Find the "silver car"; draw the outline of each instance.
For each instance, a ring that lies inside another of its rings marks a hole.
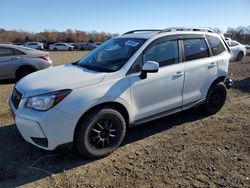
[[[7,44],[0,44],[0,79],[14,79],[16,78],[18,80],[27,75],[33,72],[51,67],[52,66],[52,62],[48,55],[50,53],[20,46],[13,45]]]
[[[43,50],[44,49],[43,44],[44,43],[34,42],[26,42],[21,45],[22,46],[27,47],[39,50]]]

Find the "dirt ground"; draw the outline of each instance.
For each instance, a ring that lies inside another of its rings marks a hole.
[[[23,140],[12,120],[7,103],[8,98],[13,88],[13,83],[6,81],[0,83],[0,187],[15,187],[19,186],[30,187],[250,187],[250,56],[246,56],[243,61],[230,63],[230,74],[234,81],[233,88],[229,90],[227,102],[220,112],[212,116],[205,116],[196,108],[129,129],[122,146],[109,156],[98,160],[92,160],[84,159],[71,149],[67,149],[51,152],[44,151],[33,146]],[[50,56],[56,65],[77,60],[82,56],[84,52],[51,52]]]

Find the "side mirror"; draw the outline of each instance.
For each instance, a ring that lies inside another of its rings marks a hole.
[[[146,62],[145,62],[142,68],[141,75],[140,73],[140,78],[143,79],[147,78],[147,73],[154,73],[158,72],[159,68],[159,63],[158,63],[154,61],[148,61]]]

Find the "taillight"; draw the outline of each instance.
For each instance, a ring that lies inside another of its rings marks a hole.
[[[49,61],[49,56],[47,55],[39,57],[43,59],[45,59],[43,60]]]

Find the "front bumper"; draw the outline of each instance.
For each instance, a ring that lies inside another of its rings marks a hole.
[[[25,102],[23,99],[20,103],[19,107],[16,109],[14,106],[10,96],[9,101],[9,105],[13,115],[13,118],[19,131],[24,139],[28,142],[40,148],[47,150],[53,150],[59,146],[65,144],[69,143],[73,141],[74,130],[78,120],[71,115],[57,109],[55,107],[47,111],[42,112],[23,107]]]

